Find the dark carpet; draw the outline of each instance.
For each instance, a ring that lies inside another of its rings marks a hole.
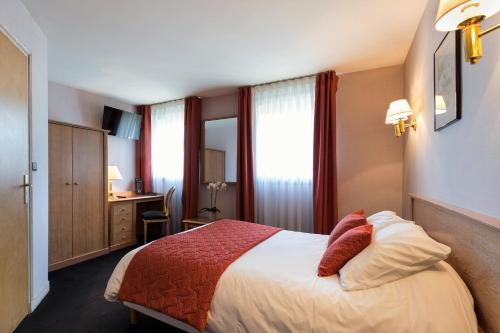
[[[139,321],[137,325],[129,325],[130,310],[119,303],[112,303],[105,301],[103,295],[109,278],[115,266],[123,255],[131,249],[125,249],[73,266],[49,274],[50,286],[50,292],[37,309],[24,320],[14,333],[128,333],[137,333],[142,332],[146,333],[164,332],[181,333],[182,331],[146,316],[139,314]]]

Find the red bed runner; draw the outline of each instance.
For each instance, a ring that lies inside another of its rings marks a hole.
[[[208,312],[218,280],[229,265],[253,247],[280,231],[282,229],[273,227],[233,220],[221,220],[192,231],[162,238],[139,251],[132,260],[127,269],[117,299],[141,305],[157,311],[187,323],[200,331],[204,330],[207,322]]]

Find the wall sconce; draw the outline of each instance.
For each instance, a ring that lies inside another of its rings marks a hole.
[[[451,31],[459,29],[463,30],[464,41],[465,61],[475,65],[482,56],[482,50],[481,37],[499,28],[500,24],[497,24],[481,32],[480,22],[496,13],[500,10],[500,0],[440,0],[438,12],[435,27],[439,31]]]
[[[413,113],[409,104],[406,99],[400,99],[390,103],[389,109],[387,111],[385,123],[394,125],[395,132],[395,136],[399,138],[406,132],[406,128],[410,127],[416,130],[417,124],[416,119],[413,119],[409,125],[404,122],[409,118],[407,117],[413,114]]]

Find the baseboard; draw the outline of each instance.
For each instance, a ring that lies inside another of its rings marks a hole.
[[[49,281],[46,281],[46,283],[43,289],[36,295],[32,298],[30,304],[31,308],[31,312],[33,312],[38,306],[49,292],[50,288],[50,284]]]
[[[104,255],[109,253],[109,249],[110,248],[106,247],[105,248],[81,255],[67,259],[53,264],[49,264],[48,271],[50,272],[64,268],[82,262]]]

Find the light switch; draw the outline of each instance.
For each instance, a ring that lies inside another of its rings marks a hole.
[[[38,166],[37,162],[32,162],[32,171],[36,171],[38,170]]]

